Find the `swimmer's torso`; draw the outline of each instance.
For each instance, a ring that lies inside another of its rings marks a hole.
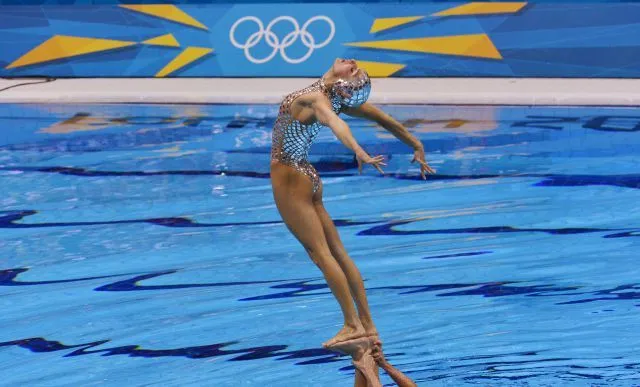
[[[315,193],[319,186],[319,177],[316,170],[311,165],[308,160],[308,151],[322,126],[319,122],[314,122],[310,124],[304,124],[293,117],[291,109],[294,100],[302,95],[313,92],[322,92],[331,100],[333,109],[337,115],[340,111],[341,106],[338,98],[332,98],[324,86],[321,79],[306,88],[293,92],[285,97],[280,107],[278,116],[274,125],[272,141],[271,159],[288,165],[303,173],[311,178],[313,185],[313,192]]]

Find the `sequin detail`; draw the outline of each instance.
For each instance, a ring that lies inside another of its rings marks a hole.
[[[349,81],[341,79],[334,84],[332,89],[335,94],[342,96],[340,103],[345,106],[352,107],[356,107],[361,105],[367,101],[371,90],[371,82],[367,72],[361,69],[361,76],[355,79]]]
[[[332,103],[332,107],[335,113],[339,115],[341,108],[340,98],[329,92],[321,79],[306,88],[293,92],[285,97],[280,107],[279,113],[273,128],[271,159],[290,166],[309,177],[313,184],[313,194],[319,189],[320,183],[320,178],[316,170],[308,160],[308,152],[322,125],[317,122],[306,126],[291,116],[291,106],[294,100],[300,96],[308,93],[320,91],[327,95]]]

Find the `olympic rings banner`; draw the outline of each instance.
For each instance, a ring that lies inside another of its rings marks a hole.
[[[0,6],[0,76],[111,77],[317,77],[324,73],[336,57],[354,58],[375,77],[434,77],[438,76],[509,77],[640,77],[640,3],[622,3],[437,2],[433,3],[277,4],[167,4],[60,6]]]

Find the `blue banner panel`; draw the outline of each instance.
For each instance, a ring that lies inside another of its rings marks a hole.
[[[375,77],[622,77],[637,78],[640,74],[640,3],[571,3],[483,2],[477,3],[427,2],[401,5],[384,3],[320,4],[161,4],[61,6],[0,6],[0,76],[109,77],[314,77],[322,75],[337,57],[354,58]]]
[[[158,0],[57,0],[0,0],[0,5],[90,5],[123,4],[156,4]],[[460,0],[358,0],[350,2],[371,3],[395,3],[402,5],[420,3],[458,3]],[[173,0],[163,2],[163,4],[206,4],[229,3],[229,0]],[[562,3],[599,3],[640,2],[640,0],[563,0]],[[261,4],[276,3],[282,3],[282,0],[234,0],[233,4],[242,3],[257,3]],[[290,3],[312,3],[317,2],[317,0],[295,0]],[[554,3],[558,0],[534,0],[533,3]],[[327,0],[323,3],[344,3],[346,0]],[[510,2],[513,0],[490,0],[493,2]]]

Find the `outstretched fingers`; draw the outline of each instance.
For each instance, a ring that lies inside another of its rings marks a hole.
[[[426,173],[433,174],[437,173],[436,172],[436,171],[428,165],[425,161],[418,158],[414,156],[414,157],[411,162],[413,163],[418,162],[420,165],[420,169],[421,177],[426,180]]]
[[[420,161],[421,167],[421,169],[423,169],[427,172],[431,174],[435,174],[436,172],[436,170],[430,167],[426,162],[422,161]]]
[[[380,173],[384,175],[384,171],[382,170],[380,166],[386,166],[387,164],[382,161],[384,161],[384,157],[383,155],[379,155],[373,158],[371,163]]]
[[[384,171],[382,170],[381,166],[385,166],[387,165],[384,161],[384,156],[382,155],[377,155],[379,156],[371,157],[367,157],[363,159],[357,158],[358,166],[358,171],[360,175],[362,173],[363,163],[370,164],[375,168],[382,174],[384,175]]]

